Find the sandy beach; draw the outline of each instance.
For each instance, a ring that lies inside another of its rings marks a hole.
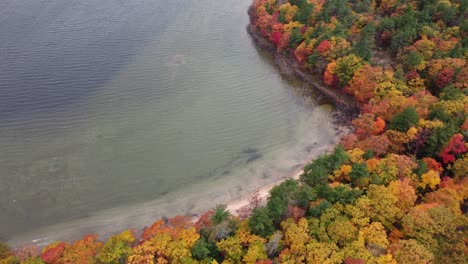
[[[226,210],[232,214],[238,216],[242,213],[252,211],[252,202],[251,202],[253,198],[257,200],[258,204],[265,204],[270,194],[270,191],[276,186],[289,179],[298,180],[305,170],[302,169],[298,169],[285,178],[264,186],[252,192],[248,195],[236,200],[229,202],[226,206]],[[341,137],[349,133],[352,127],[345,125],[340,126],[342,127],[338,127],[335,140],[335,144],[327,145],[317,149],[314,151],[314,155],[309,162],[324,154],[332,152],[334,147],[341,139]],[[334,120],[337,122],[339,120]]]

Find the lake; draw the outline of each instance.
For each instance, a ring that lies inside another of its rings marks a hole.
[[[335,138],[335,126],[332,122],[330,106],[310,96],[304,84],[296,80],[286,80],[280,75],[271,58],[256,48],[246,30],[249,19],[246,12],[252,0],[87,0],[2,0],[0,4],[0,202],[0,240],[6,240],[13,244],[32,242],[43,244],[57,239],[70,240],[90,231],[105,235],[129,227],[141,228],[160,217],[181,214],[196,214],[245,195],[262,186],[287,176],[307,161],[315,150],[330,144]]]

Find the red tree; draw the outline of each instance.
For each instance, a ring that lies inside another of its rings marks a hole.
[[[451,82],[452,81],[455,74],[454,70],[449,68],[444,68],[446,69],[442,69],[437,75],[437,79],[435,81],[436,86],[440,89],[441,89]]]
[[[440,154],[440,156],[442,159],[444,164],[447,164],[452,162],[455,161],[457,155],[461,154],[467,151],[464,140],[463,139],[463,135],[461,134],[454,134]]]
[[[44,249],[41,255],[42,260],[47,264],[58,263],[58,261],[62,256],[67,244],[63,242],[57,242],[55,243],[50,245],[45,248]]]

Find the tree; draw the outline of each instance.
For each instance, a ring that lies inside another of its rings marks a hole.
[[[255,263],[259,260],[266,260],[267,256],[264,249],[263,242],[264,244],[264,239],[257,236],[253,235],[246,231],[242,228],[240,228],[235,235],[227,238],[217,243],[218,249],[222,252],[225,257],[225,261],[227,261],[230,263]]]
[[[425,264],[433,263],[434,259],[434,255],[427,248],[420,244],[414,239],[410,239],[408,240],[401,240],[397,243],[391,245],[391,250],[393,255],[398,263],[418,263]]]
[[[455,71],[453,69],[447,68],[446,69],[442,69],[437,75],[437,77],[435,81],[435,84],[437,88],[441,89],[448,85],[453,79],[455,75]]]
[[[205,229],[212,227],[212,218],[214,214],[214,212],[213,210],[209,210],[204,213],[203,213],[195,224],[195,228],[198,230]]]
[[[246,253],[242,260],[244,262],[242,263],[247,263],[256,264],[262,261],[264,261],[268,259],[268,257],[265,252],[264,241],[255,237],[250,241],[250,242]]]
[[[355,163],[352,165],[352,169],[349,175],[353,183],[357,186],[361,188],[363,188],[367,186],[370,182],[370,175],[367,169],[367,164],[365,163]]]
[[[426,165],[429,170],[433,170],[438,172],[441,173],[442,173],[444,169],[443,168],[441,164],[434,159],[432,158],[424,157],[423,160],[424,164]],[[424,173],[427,172],[426,170]]]
[[[334,70],[336,66],[336,63],[333,61],[328,64],[326,69],[323,75],[323,80],[325,84],[329,86],[336,87],[337,83],[336,81],[337,79],[334,73]]]
[[[442,187],[437,190],[426,194],[426,199],[427,203],[436,203],[442,205],[451,210],[453,214],[458,216],[462,213],[460,209],[461,206],[465,197],[464,196],[462,188],[458,187],[453,188],[450,184],[446,184],[449,178],[447,178],[439,185]]]
[[[397,51],[406,47],[410,45],[417,36],[417,32],[415,28],[406,27],[405,29],[397,31],[392,37],[391,40],[390,46],[392,51],[396,53]]]
[[[270,258],[276,257],[280,253],[283,248],[282,239],[283,235],[281,231],[279,230],[278,230],[272,235],[271,235],[268,241],[265,245],[265,248],[267,253]]]
[[[418,205],[411,209],[407,215],[403,219],[402,223],[404,232],[407,237],[414,239],[427,248],[432,250],[436,256],[441,252],[443,246],[451,246],[444,244],[449,241],[452,241],[451,237],[457,239],[463,234],[456,231],[459,224],[459,219],[454,215],[450,209],[438,204],[432,203],[430,204],[424,204]],[[454,249],[455,244],[452,244],[452,249]]]
[[[468,176],[468,166],[465,165],[468,164],[468,155],[464,155],[464,156],[458,159],[453,163],[452,170],[454,174],[455,178],[461,179]]]
[[[252,214],[249,220],[249,227],[250,229],[253,233],[263,237],[266,237],[272,234],[274,230],[273,223],[272,219],[269,217],[268,210],[266,207],[258,207],[254,209]]]
[[[370,62],[372,58],[373,54],[371,47],[372,39],[373,41],[375,31],[375,27],[373,23],[369,23],[369,24],[365,26],[361,33],[361,38],[355,43],[353,47],[352,52],[358,56],[364,59],[365,61]]]
[[[332,154],[328,155],[323,155],[308,164],[304,168],[304,172],[301,176],[301,181],[302,181],[312,187],[314,187],[317,185],[322,185],[327,184],[328,180],[328,175],[333,173],[333,171],[340,168],[342,164],[346,162],[349,158],[348,154],[344,151],[343,146],[337,145],[334,150]]]
[[[365,65],[355,72],[347,87],[346,88],[346,92],[354,96],[359,103],[363,104],[365,103],[374,96],[374,90],[379,82],[383,80],[383,72],[382,68],[378,67],[373,67],[369,65]]]
[[[332,242],[339,246],[343,246],[348,243],[356,239],[358,231],[354,224],[350,220],[345,217],[339,217],[327,225],[326,230],[327,228],[327,233]]]
[[[285,3],[279,7],[280,14],[282,14],[284,18],[284,21],[281,22],[286,24],[293,21],[294,15],[295,17],[297,10],[298,12],[298,7],[289,3]]]
[[[60,261],[63,263],[94,263],[95,261],[94,259],[96,255],[102,247],[103,243],[97,240],[98,236],[96,235],[86,235],[80,240],[76,241],[69,246],[63,251],[63,255]]]
[[[141,238],[144,240],[148,240],[155,236],[155,235],[169,231],[169,229],[165,224],[164,220],[160,219],[162,220],[155,221],[150,227],[144,229],[143,234],[142,232]]]
[[[307,58],[307,57],[311,55],[313,51],[313,44],[312,42],[308,44],[306,42],[308,41],[302,41],[300,45],[295,49],[294,54],[297,60],[301,63],[305,63]]]
[[[383,225],[379,222],[373,222],[369,225],[361,228],[360,233],[364,239],[366,247],[373,255],[380,255],[385,254],[389,245],[389,240],[388,242],[386,231]]]
[[[62,242],[56,242],[46,246],[42,251],[41,257],[44,262],[48,264],[51,264],[60,263],[59,261],[63,255],[63,254],[65,250],[68,246],[66,243]]]
[[[340,84],[342,87],[348,84],[355,72],[366,64],[364,60],[361,58],[353,54],[346,56],[339,59],[336,62],[335,72],[338,77]]]
[[[128,257],[127,262],[129,264],[139,264],[154,263],[156,251],[157,249],[153,242],[150,240],[146,240],[148,241],[145,241],[139,245],[133,248],[133,250],[132,254]]]
[[[216,225],[220,224],[226,220],[227,220],[230,215],[230,213],[226,210],[226,206],[224,205],[217,205],[215,209],[214,213],[211,219],[213,224]]]
[[[318,50],[318,51],[322,57],[326,57],[328,56],[330,52],[332,47],[331,46],[331,42],[328,40],[322,40],[324,41],[320,42],[316,49]]]
[[[386,153],[391,143],[388,138],[384,135],[380,135],[376,136],[373,135],[365,139],[357,141],[354,146],[355,148],[359,148],[365,150],[369,150],[373,151],[376,155],[380,156]]]
[[[398,198],[398,200],[395,205],[404,213],[407,213],[414,205],[416,201],[417,197],[415,189],[413,188],[411,180],[407,178],[404,179],[393,181],[389,184],[388,188],[393,195]]]
[[[290,38],[291,34],[290,32],[285,32],[284,34],[280,34],[280,37],[277,46],[277,52],[280,53],[284,51],[288,46],[290,42]]]
[[[410,51],[403,59],[403,64],[407,70],[423,70],[425,67],[425,63],[423,55],[422,55],[417,51]]]
[[[381,159],[379,163],[375,172],[380,179],[381,179],[384,184],[388,184],[390,182],[398,179],[402,180],[406,178],[412,180],[416,178],[413,172],[418,166],[416,162],[410,157],[406,155],[388,154],[385,158]]]
[[[435,189],[437,185],[439,185],[441,181],[440,178],[439,173],[435,171],[431,170],[429,170],[429,171],[421,176],[422,180],[421,184],[419,185],[423,188],[429,187],[431,189]]]
[[[301,2],[300,0],[298,12],[295,14],[294,19],[294,20],[306,25],[310,24],[309,23],[309,21],[313,11],[314,5],[310,3],[307,1],[302,0]]]
[[[397,221],[403,216],[402,212],[396,205],[399,199],[386,187],[378,185],[370,185],[367,192],[367,197],[370,203],[370,210],[369,212],[371,220],[382,223],[387,229],[392,230],[393,228],[393,224]]]
[[[414,107],[407,107],[399,114],[395,115],[392,119],[389,124],[389,129],[398,130],[396,131],[405,132],[412,126],[415,126],[418,122],[419,121],[419,117]]]
[[[135,243],[136,239],[132,231],[126,230],[119,234],[113,236],[108,239],[96,257],[101,263],[110,264],[116,264],[123,263],[132,252],[132,245]]]
[[[202,260],[209,257],[211,254],[210,247],[211,245],[207,242],[205,238],[201,237],[203,238],[201,238],[195,242],[191,250],[191,252],[194,258],[195,258],[198,260]]]
[[[152,245],[154,247],[158,263],[183,263],[184,260],[191,259],[191,250],[196,241],[201,237],[194,228],[184,229],[179,228],[175,228],[169,233],[162,233],[158,234],[151,239]]]
[[[425,38],[424,38],[417,41],[412,45],[423,57],[425,61],[427,61],[431,59],[434,53],[435,44],[432,40]]]
[[[303,218],[298,221],[297,225],[291,218],[281,223],[282,228],[284,233],[284,242],[288,252],[294,260],[298,263],[304,263],[307,250],[306,245],[311,239],[308,233],[309,227],[308,229],[308,224],[307,220]]]
[[[291,34],[289,40],[289,47],[292,48],[296,48],[303,40],[299,27],[297,27],[291,30]]]
[[[461,69],[465,68],[466,62],[464,59],[452,58],[446,58],[442,59],[435,59],[428,61],[427,78],[428,82],[433,85],[437,87],[437,89],[433,89],[437,94],[440,89],[445,86],[451,81],[452,81],[454,76],[454,72],[458,71]],[[467,80],[460,82],[462,83]]]
[[[444,148],[440,154],[440,156],[445,164],[447,164],[455,161],[456,157],[457,156],[468,151],[462,134],[456,134],[452,136],[452,137]]]
[[[1,242],[0,243],[0,260],[3,259],[5,259],[10,256],[13,255],[13,252],[9,246]]]
[[[369,137],[369,136],[381,134],[384,130],[386,125],[384,120],[381,118],[368,113],[366,113],[361,115],[357,118],[352,121],[352,124],[356,127],[355,134],[359,139],[364,139]]]

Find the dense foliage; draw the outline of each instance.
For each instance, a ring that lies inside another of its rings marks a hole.
[[[0,263],[290,263],[465,263],[468,252],[466,202],[468,191],[468,75],[467,0],[254,0],[250,13],[253,30],[270,42],[278,52],[297,60],[303,69],[321,77],[325,85],[354,97],[361,109],[360,115],[352,122],[356,131],[345,136],[332,153],[320,157],[306,166],[299,181],[287,180],[272,190],[266,205],[256,207],[247,218],[232,216],[221,207],[203,214],[195,224],[184,217],[158,221],[144,230],[138,240],[131,230],[114,236],[103,243],[91,234],[71,244],[59,242],[49,245],[40,252],[30,246],[14,252],[0,243]]]

